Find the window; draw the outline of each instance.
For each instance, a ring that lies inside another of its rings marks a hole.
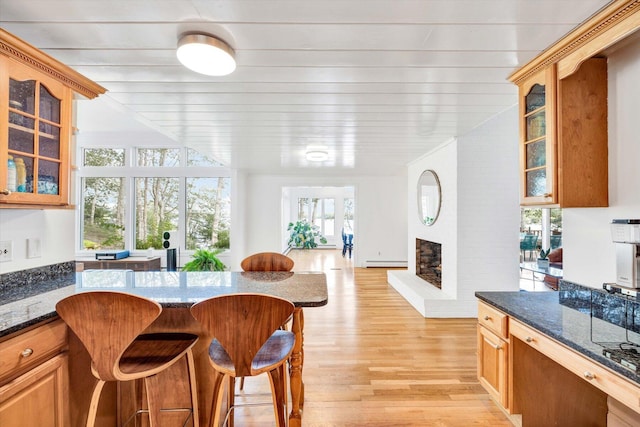
[[[187,234],[186,249],[191,250],[210,247],[223,248],[229,248],[230,178],[187,178],[187,195],[186,218]]]
[[[82,204],[83,219],[81,224],[82,230],[82,248],[89,250],[102,249],[124,249],[125,214],[125,195],[124,178],[87,177],[82,179]]]
[[[99,148],[87,147],[82,149],[82,166],[79,170],[79,193],[78,202],[81,207],[81,241],[78,246],[80,250],[124,249],[141,251],[149,248],[162,249],[162,232],[169,230],[178,230],[180,247],[186,250],[193,250],[201,248],[230,248],[230,198],[231,182],[228,169],[194,150],[185,148]]]
[[[306,220],[316,226],[317,226],[321,234],[326,237],[335,235],[335,199],[331,198],[298,198],[298,220]]]
[[[146,177],[144,178],[135,178],[135,185],[136,203],[135,207],[136,221],[136,242],[135,249],[162,248],[162,232],[170,230],[179,230],[178,223],[179,212],[178,208],[179,178]]]

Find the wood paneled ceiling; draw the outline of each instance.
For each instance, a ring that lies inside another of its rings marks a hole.
[[[106,99],[79,104],[95,119],[83,124],[82,132],[119,132],[125,123],[104,113],[104,105],[114,106],[176,141],[199,150],[232,167],[254,172],[356,175],[402,172],[406,164],[454,136],[462,135],[517,102],[517,88],[507,81],[508,75],[609,2],[599,0],[107,0],[0,0],[0,26],[39,48],[107,88]],[[182,67],[175,57],[177,38],[186,31],[203,31],[223,39],[235,49],[238,66],[233,74],[223,77],[201,76]],[[330,160],[312,165],[304,157],[307,145],[326,145]]]

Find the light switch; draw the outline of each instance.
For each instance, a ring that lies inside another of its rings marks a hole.
[[[27,258],[36,258],[41,257],[41,243],[40,238],[35,237],[33,238],[28,238],[27,241]]]

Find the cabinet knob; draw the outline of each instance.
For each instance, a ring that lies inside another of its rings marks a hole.
[[[5,189],[1,191],[0,190],[0,195],[7,195],[7,196],[11,194],[11,191],[7,190],[9,189]]]
[[[21,352],[21,356],[24,358],[26,358],[32,355],[33,354],[33,350],[30,348],[26,348]]]
[[[535,341],[533,337],[527,336],[529,337],[526,337],[525,341],[528,343],[534,342]]]
[[[596,375],[588,371],[585,371],[583,375],[588,380],[592,380],[596,378]]]
[[[483,319],[486,321],[490,320],[491,318],[490,316],[486,315],[485,315]]]

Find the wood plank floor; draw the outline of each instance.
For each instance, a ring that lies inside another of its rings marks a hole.
[[[342,258],[340,250],[293,251],[290,255],[296,263],[294,271],[323,271],[328,275],[329,303],[326,307],[305,309],[305,353],[303,377],[305,385],[305,400],[303,416],[303,427],[353,426],[512,426],[476,380],[476,322],[472,319],[423,319],[386,281],[386,269],[353,269],[351,260]],[[236,415],[236,426],[266,426],[275,424],[271,407],[238,408]],[[247,378],[243,394],[250,401],[269,399],[269,395],[251,396],[252,393],[269,393],[267,378]]]

